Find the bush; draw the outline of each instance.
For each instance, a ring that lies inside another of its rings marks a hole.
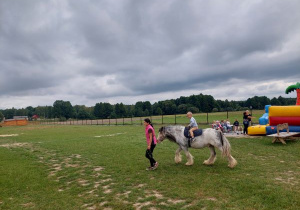
[[[60,116],[59,121],[62,122],[66,121],[66,118],[65,117],[61,117]]]
[[[189,111],[193,113],[199,113],[199,109],[196,107],[189,107],[188,110]]]
[[[217,108],[213,108],[212,112],[218,112],[219,110]]]

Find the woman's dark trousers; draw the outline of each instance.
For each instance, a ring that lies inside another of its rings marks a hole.
[[[156,162],[153,157],[153,152],[156,145],[154,144],[152,144],[150,150],[147,149],[146,152],[145,156],[147,157],[145,158],[148,158],[150,162],[151,167],[153,167],[154,166]]]

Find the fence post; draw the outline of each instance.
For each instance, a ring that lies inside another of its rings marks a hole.
[[[124,116],[123,118],[123,126],[124,124]]]
[[[162,124],[164,124],[163,119],[163,114],[162,117]]]
[[[227,118],[225,119],[228,119],[228,107],[227,110]]]
[[[207,124],[209,124],[208,119],[208,111],[207,114]]]
[[[117,116],[116,119],[116,125],[118,125],[117,122]]]
[[[133,117],[131,115],[131,125],[133,125],[133,118],[132,120]]]
[[[175,116],[175,126],[177,124],[176,117],[176,113]]]
[[[110,125],[110,117],[109,119],[109,127]]]
[[[140,116],[141,126],[142,124],[142,118]]]

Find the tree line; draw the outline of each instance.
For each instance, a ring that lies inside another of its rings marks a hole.
[[[0,110],[0,121],[4,117],[9,120],[15,116],[27,116],[30,120],[34,115],[38,115],[41,118],[58,118],[62,120],[66,120],[71,118],[76,119],[104,119],[113,118],[111,119],[126,117],[137,117],[148,116],[163,115],[184,114],[190,111],[194,113],[205,113],[225,111],[239,111],[249,109],[264,109],[264,106],[269,104],[274,105],[295,105],[296,101],[296,98],[285,98],[281,96],[270,99],[265,96],[255,96],[244,101],[215,100],[212,95],[206,95],[201,94],[197,95],[193,95],[185,97],[181,96],[180,98],[156,102],[152,104],[148,101],[141,101],[137,102],[133,105],[125,105],[122,103],[118,103],[113,105],[109,103],[103,102],[96,103],[95,106],[89,107],[82,105],[72,105],[69,101],[57,100],[53,103],[53,106],[42,106],[34,107],[30,106],[25,108],[18,109],[12,108],[10,109]]]

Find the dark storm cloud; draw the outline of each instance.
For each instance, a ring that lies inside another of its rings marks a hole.
[[[300,76],[300,37],[300,26],[299,1],[294,0],[284,1],[187,1],[173,0],[159,1],[131,0],[109,1],[37,1],[1,0],[0,10],[0,97],[48,95],[49,100],[55,100],[60,97],[80,103],[88,104],[118,96],[127,97],[123,102],[132,103],[131,97],[144,99],[145,94],[156,94],[158,101],[163,93],[195,90],[194,94],[204,91],[213,93],[222,88],[226,97],[230,98],[229,90],[223,90],[227,86],[231,88],[233,80],[237,87],[263,83],[268,87],[275,83],[295,82]],[[242,92],[248,98],[252,93]],[[263,95],[268,95],[271,90]]]

